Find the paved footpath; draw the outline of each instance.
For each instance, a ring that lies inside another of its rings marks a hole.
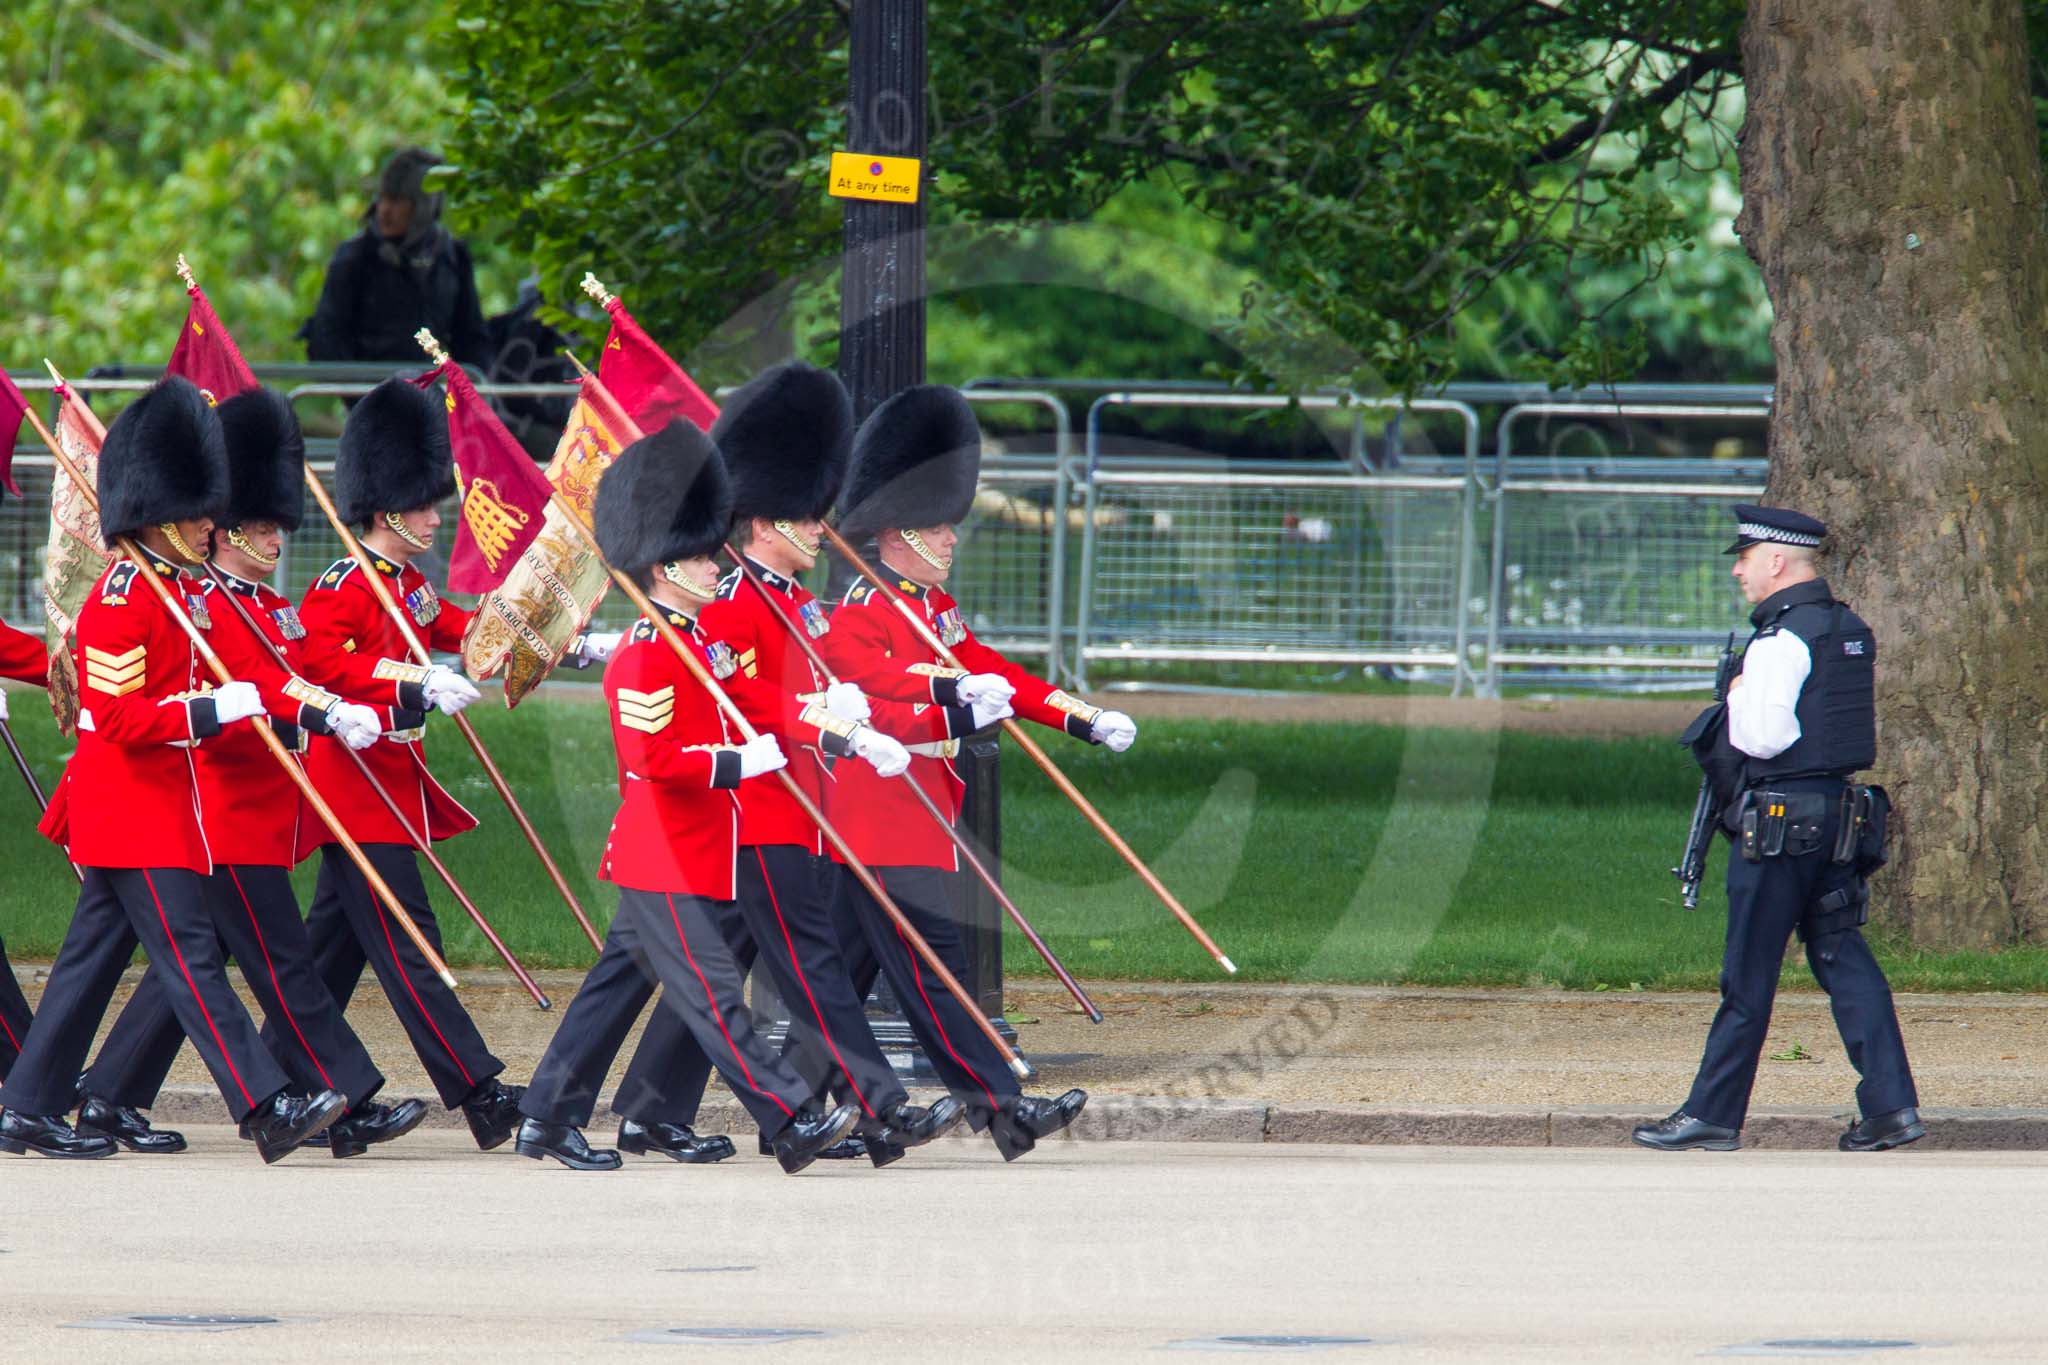
[[[740,1357],[782,1360],[1113,1360],[1157,1358],[1162,1349],[1326,1355],[1384,1362],[1674,1362],[1723,1357],[1813,1357],[1820,1342],[1862,1342],[1832,1359],[2040,1360],[2048,1329],[2037,1232],[2048,1220],[2048,1159],[2033,1155],[1913,1152],[1857,1161],[1809,1153],[1659,1154],[1646,1152],[1054,1143],[1008,1167],[983,1146],[946,1141],[885,1171],[822,1165],[792,1180],[751,1154],[708,1169],[637,1160],[616,1174],[579,1174],[473,1149],[462,1135],[435,1131],[346,1164],[304,1153],[267,1169],[224,1128],[204,1129],[187,1155],[80,1163],[0,1159],[0,1338],[12,1360],[694,1361],[768,1339]],[[231,1314],[274,1320],[227,1331],[133,1321]]]
[[[1096,1138],[1526,1145],[1613,1145],[1633,1123],[1675,1109],[1687,1091],[1715,1004],[1711,995],[1234,985],[1101,985],[1094,990],[1106,1023],[1090,1026],[1056,987],[1017,982],[1007,1003],[1046,1091],[1084,1085],[1094,1095],[1082,1132]],[[1929,1145],[2048,1149],[2048,995],[1900,996],[1899,1008],[1926,1109],[1937,1122]],[[1853,1106],[1853,1078],[1821,995],[1799,990],[1781,996],[1764,1062],[1745,1139],[1753,1146],[1830,1147]],[[581,977],[572,971],[542,974],[558,1011],[542,1015],[506,975],[465,972],[462,994],[515,1081],[529,1076]],[[400,1095],[429,1093],[423,1073],[373,982],[366,982],[349,1014]],[[158,1117],[168,1123],[221,1121],[221,1108],[193,1052],[185,1051]],[[745,1132],[735,1106],[713,1109],[711,1121]],[[41,989],[33,972],[24,971],[31,999]]]

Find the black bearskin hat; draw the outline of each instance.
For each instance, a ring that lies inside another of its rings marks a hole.
[[[862,423],[854,439],[850,474],[840,501],[839,532],[853,540],[887,528],[923,528],[962,521],[971,509],[977,483],[981,450],[981,432],[966,399],[952,387],[930,385],[908,388],[885,401]]]
[[[98,461],[97,484],[102,530],[107,543],[158,524],[221,514],[229,497],[229,471],[220,421],[200,390],[182,377],[167,377],[122,411],[108,429]]]
[[[753,517],[798,520],[824,516],[832,507],[846,474],[855,427],[850,397],[834,372],[793,361],[770,369],[742,386],[726,403],[709,433],[725,461],[732,481],[735,521]]]
[[[631,575],[669,561],[714,554],[731,526],[732,490],[718,447],[692,423],[680,418],[627,446],[612,463],[599,483],[594,512],[595,535],[603,556],[613,567]]]
[[[230,485],[226,509],[219,519],[221,526],[232,528],[259,521],[273,522],[286,531],[296,531],[303,521],[306,490],[304,480],[305,454],[300,425],[288,400],[272,389],[260,387],[240,393],[221,403],[216,410],[225,441]]]
[[[385,512],[405,512],[438,502],[454,493],[456,488],[444,401],[400,377],[385,380],[357,403],[348,416],[339,439],[335,470],[336,498],[343,521],[356,525],[366,525]]]

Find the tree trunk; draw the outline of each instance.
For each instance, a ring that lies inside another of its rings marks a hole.
[[[2042,937],[2048,876],[2048,626],[2029,574],[2048,565],[2042,482],[2048,468],[2048,262],[2041,163],[2020,0],[1863,0],[1852,7],[1801,0],[1752,0],[1741,39],[1749,110],[1740,145],[1744,206],[1736,227],[1762,271],[1775,312],[1776,399],[1770,426],[1770,501],[1822,516],[1833,535],[1825,572],[1878,632],[1880,753],[1876,773],[1899,807],[1892,865],[1875,881],[1874,911],[1921,946],[1986,946]]]

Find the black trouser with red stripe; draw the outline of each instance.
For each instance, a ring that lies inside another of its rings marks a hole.
[[[546,1123],[588,1125],[602,1081],[639,1014],[660,985],[662,1011],[677,1014],[764,1133],[777,1134],[806,1102],[809,1089],[755,1033],[743,996],[743,976],[719,928],[716,903],[697,896],[623,889],[601,956],[581,985],[520,1104],[521,1113]]]
[[[228,982],[215,927],[205,905],[204,877],[185,869],[86,869],[78,904],[22,1050],[0,1092],[0,1106],[33,1116],[60,1116],[74,1105],[78,1078],[96,1030],[138,942],[148,956],[151,975],[161,975],[179,1026],[199,1050],[236,1121],[286,1087],[289,1077],[262,1042],[255,1025]]]
[[[667,1122],[693,1128],[714,1066],[679,1011],[657,1007],[650,1017],[611,1105],[614,1113],[644,1125]],[[705,906],[730,951],[742,979],[755,963],[758,950],[737,901],[704,901]]]
[[[269,1023],[283,1025],[264,1037],[298,1089],[310,1093],[332,1088],[358,1104],[372,1097],[385,1081],[318,974],[286,867],[233,864],[219,867],[206,881],[206,899],[225,955],[234,958]],[[146,976],[119,1016],[82,1083],[83,1093],[117,1105],[149,1109],[154,1103],[185,1037],[160,974]]]
[[[504,1070],[504,1064],[489,1051],[468,1012],[394,920],[339,844],[324,845],[314,899],[305,924],[318,973],[335,1001],[345,1009],[367,963],[371,967],[444,1104],[452,1109]],[[440,951],[441,939],[420,873],[415,851],[409,844],[363,843],[362,852],[397,897],[428,942]],[[266,1023],[265,1037],[281,1055],[287,1047],[280,1019]]]
[[[25,1038],[33,1018],[25,996],[6,957],[4,941],[0,941],[0,1082],[6,1078]]]
[[[912,1030],[943,1083],[964,1106],[975,1129],[985,1127],[989,1110],[1022,1092],[1007,1064],[986,1038],[977,1021],[944,987],[850,870],[837,867],[838,923],[856,922],[874,958],[871,965],[849,953],[853,987],[863,999],[872,986],[876,967],[886,976]],[[953,882],[959,873],[923,866],[869,867],[888,894],[956,978],[967,979],[969,970],[954,907]]]

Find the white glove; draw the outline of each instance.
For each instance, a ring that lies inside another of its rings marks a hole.
[[[827,709],[838,719],[851,722],[868,722],[872,715],[870,704],[856,684],[845,682],[836,682],[827,687],[825,694]]]
[[[581,658],[592,663],[607,663],[623,637],[622,632],[590,632],[579,637],[578,652]]]
[[[850,740],[854,753],[872,766],[878,775],[885,778],[896,777],[905,772],[910,763],[910,753],[900,742],[864,724],[855,731]]]
[[[4,689],[0,689],[0,723],[5,723],[8,719],[6,693]]]
[[[261,715],[265,708],[257,689],[253,683],[242,681],[230,681],[219,685],[212,693],[216,720],[223,726],[239,720]]]
[[[376,712],[368,706],[341,701],[329,709],[327,717],[328,730],[351,750],[359,751],[369,748],[381,737],[382,727]]]
[[[1091,737],[1113,751],[1120,753],[1129,749],[1137,737],[1137,728],[1133,720],[1123,713],[1111,710],[1102,710],[1094,719],[1091,726]]]
[[[976,701],[970,705],[974,726],[977,731],[1013,716],[1014,712],[1007,698],[996,702]]]
[[[995,674],[981,673],[964,676],[956,681],[956,696],[961,703],[971,705],[980,702],[1007,704],[1014,694],[1014,687],[1007,679]]]
[[[787,761],[774,735],[763,733],[739,747],[742,779],[751,778],[776,771],[786,766]]]
[[[453,716],[480,699],[480,692],[469,680],[446,666],[434,665],[429,670],[422,684],[425,701],[446,715]]]

